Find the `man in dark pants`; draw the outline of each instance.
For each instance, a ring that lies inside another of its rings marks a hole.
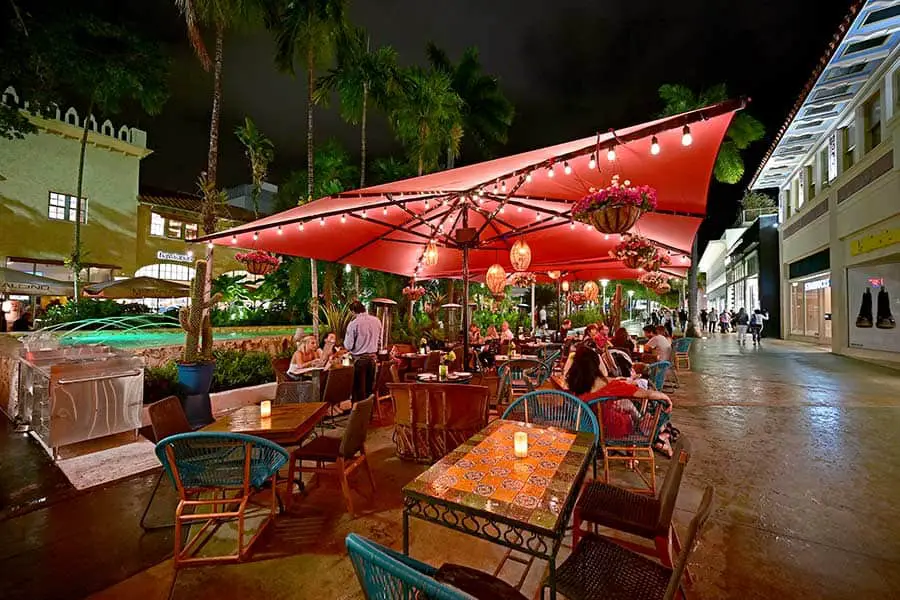
[[[382,323],[373,315],[367,314],[364,306],[360,301],[356,301],[351,304],[350,308],[356,315],[347,328],[344,341],[344,346],[354,358],[354,372],[353,403],[366,399],[372,392],[374,385],[376,362],[382,330]]]

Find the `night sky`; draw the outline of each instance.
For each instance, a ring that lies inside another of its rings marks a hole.
[[[611,0],[538,2],[534,0],[356,0],[351,6],[351,20],[369,31],[373,45],[393,45],[403,64],[425,64],[424,44],[432,40],[456,60],[466,46],[478,46],[485,71],[497,76],[517,110],[506,151],[514,153],[648,120],[661,109],[656,90],[662,83],[684,83],[696,89],[725,81],[732,96],[746,95],[753,100],[748,110],[766,125],[768,136],[746,153],[747,174],[739,186],[712,186],[709,207],[710,218],[701,230],[701,239],[715,238],[735,219],[737,201],[848,8],[849,0]],[[262,28],[234,33],[226,38],[219,184],[229,186],[249,181],[249,169],[232,131],[248,115],[275,142],[277,159],[268,178],[275,183],[294,169],[305,168],[305,77],[301,71],[296,78],[280,73],[274,68],[272,43]],[[213,76],[202,71],[186,41],[182,22],[171,0],[142,1],[143,22],[166,40],[172,55],[172,96],[160,116],[132,118],[130,123],[146,129],[154,154],[143,161],[141,183],[193,192],[196,177],[205,167]],[[337,138],[355,155],[358,148],[358,129],[342,122],[335,109],[318,108],[316,139]],[[370,130],[370,155],[400,154],[382,115],[375,113]]]

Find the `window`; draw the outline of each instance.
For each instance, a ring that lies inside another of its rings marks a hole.
[[[850,92],[850,88],[849,84],[842,84],[830,89],[823,89],[818,91],[814,94],[812,99],[817,101],[832,98],[836,98]]]
[[[806,182],[808,182],[809,191],[808,196],[810,200],[816,196],[817,191],[815,178],[813,174],[813,165],[808,165],[804,167],[804,178]]]
[[[881,142],[881,92],[877,92],[865,102],[863,109],[865,133],[865,152],[869,152]]]
[[[805,169],[802,169],[796,181],[796,185],[797,195],[796,194],[797,202],[796,207],[798,211],[804,205],[806,198],[806,192]]]
[[[785,219],[789,218],[793,212],[791,190],[787,188],[784,192]]]
[[[183,236],[182,226],[182,222],[177,220],[167,219],[166,237],[177,239],[181,239]]]
[[[843,67],[834,67],[828,70],[824,80],[829,81],[850,75],[859,73],[865,69],[868,63],[866,62],[860,62],[855,64]]]
[[[190,240],[198,237],[198,224],[194,223],[185,223],[184,228],[184,239]]]
[[[196,271],[188,266],[166,263],[148,265],[140,268],[135,273],[136,277],[143,276],[178,281],[188,281],[192,280]]]
[[[848,45],[844,53],[845,56],[855,53],[876,48],[884,44],[888,37],[887,35],[883,35],[856,42]]]
[[[900,67],[894,71],[892,76],[893,84],[893,88],[894,108],[895,106],[894,114],[900,113]]]
[[[868,25],[900,15],[900,5],[895,5],[880,10],[872,11],[866,19],[864,25]]]
[[[843,161],[843,170],[845,171],[852,167],[855,161],[856,138],[855,123],[852,122],[842,129]]]
[[[48,214],[48,218],[55,220],[68,220],[74,222],[77,216],[77,208],[75,196],[71,196],[54,192],[49,192]],[[87,223],[87,212],[88,204],[86,198],[81,198],[81,223]]]
[[[151,213],[151,217],[150,234],[156,236],[163,236],[165,233],[165,218],[160,215],[156,213]]]
[[[821,189],[825,189],[829,184],[829,150],[827,144],[819,153],[819,178]]]

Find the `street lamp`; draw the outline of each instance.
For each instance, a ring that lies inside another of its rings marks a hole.
[[[606,307],[605,303],[606,297],[606,289],[610,281],[607,279],[601,279],[600,282],[602,289],[602,303],[601,308],[605,313]]]
[[[633,320],[633,307],[634,303],[633,298],[635,291],[630,289],[627,293],[629,298],[629,320]]]

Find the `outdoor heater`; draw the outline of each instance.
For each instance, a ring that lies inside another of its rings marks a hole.
[[[380,344],[380,349],[388,349],[391,343],[390,334],[392,327],[392,321],[397,303],[393,300],[386,298],[375,298],[370,301],[376,308],[376,315],[382,324],[382,330]]]

